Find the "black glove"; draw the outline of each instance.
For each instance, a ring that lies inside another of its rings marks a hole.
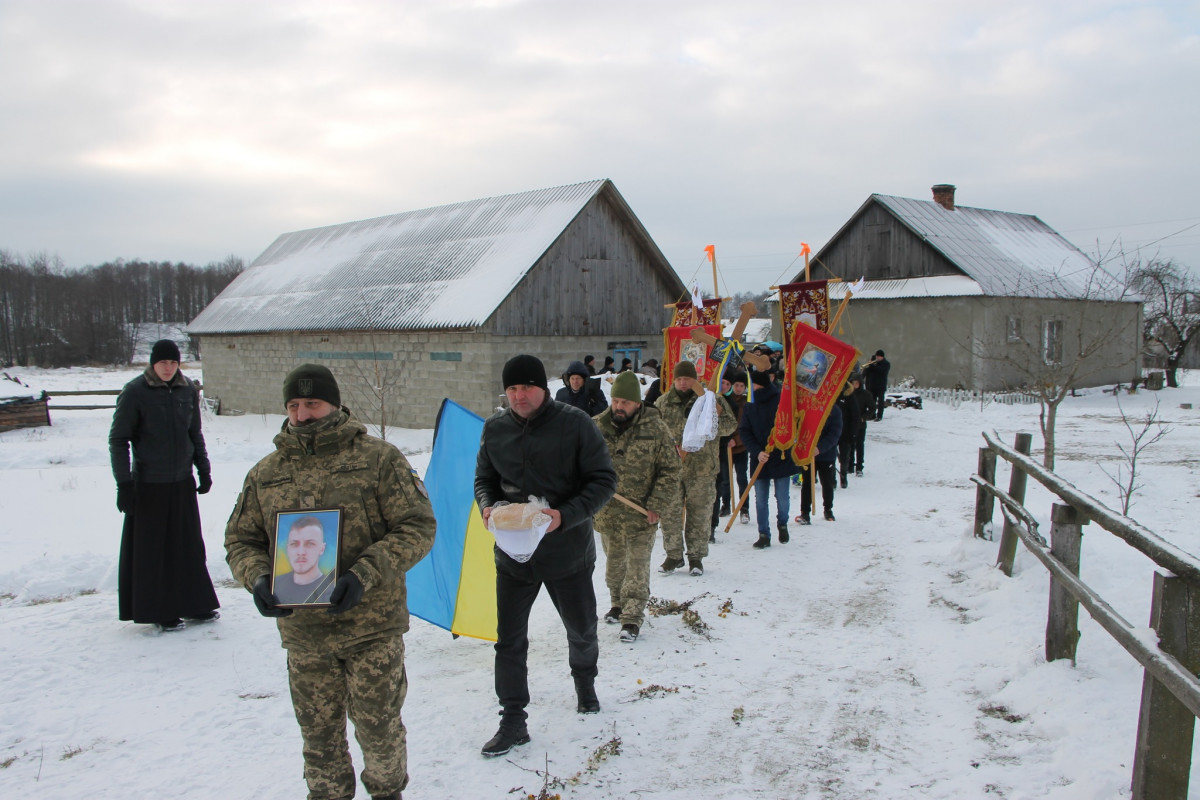
[[[327,610],[332,614],[342,614],[360,603],[364,592],[364,588],[362,583],[355,573],[348,571],[339,577],[330,595],[330,601],[333,605]]]
[[[135,483],[131,480],[118,482],[116,504],[120,513],[128,513],[133,511],[135,502]]]
[[[270,590],[270,581],[268,575],[264,575],[255,582],[252,592],[255,604],[262,615],[266,617],[284,617],[292,614],[292,608],[278,608],[278,600]]]
[[[197,494],[205,494],[209,492],[212,486],[212,481],[210,473],[205,472],[199,474],[197,490]]]

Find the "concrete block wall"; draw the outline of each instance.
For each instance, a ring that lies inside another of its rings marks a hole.
[[[610,341],[647,341],[642,358],[661,358],[661,335],[634,334],[602,337],[506,337],[470,331],[402,333],[282,333],[228,336],[204,335],[200,344],[206,395],[221,399],[223,412],[283,414],[282,383],[288,372],[304,362],[319,363],[329,367],[339,381],[343,402],[364,422],[380,422],[380,393],[385,397],[388,426],[425,429],[434,427],[443,398],[450,398],[486,418],[500,403],[502,365],[515,354],[530,353],[544,360],[549,381],[559,378],[569,363],[591,353],[602,363]],[[350,354],[385,353],[379,361]]]

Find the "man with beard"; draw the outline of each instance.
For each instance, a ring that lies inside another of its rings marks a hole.
[[[402,453],[394,445],[374,437],[341,405],[339,385],[327,367],[307,363],[289,373],[282,388],[287,420],[274,440],[276,450],[250,469],[225,531],[227,561],[235,578],[250,591],[261,615],[275,618],[286,651],[292,703],[303,738],[304,773],[311,798],[349,798],[356,795],[356,780],[346,737],[346,720],[349,715],[365,760],[361,780],[373,800],[398,800],[408,781],[406,735],[400,712],[407,692],[403,635],[408,629],[405,575],[432,548],[436,524],[425,487]],[[275,559],[274,530],[277,512],[301,508],[342,509],[341,568],[327,607],[284,609],[269,587]]]
[[[698,399],[697,386],[703,393],[694,363],[685,360],[677,364],[672,374],[672,388],[655,402],[670,431],[682,464],[680,479],[680,502],[665,511],[662,522],[663,540],[666,558],[660,569],[663,573],[671,573],[684,566],[685,542],[690,573],[696,577],[704,574],[703,558],[707,557],[709,543],[715,528],[711,519],[716,496],[716,477],[719,471],[720,445],[717,439],[707,441],[699,451],[686,453],[681,448],[684,429],[691,409]],[[736,419],[727,401],[717,393],[718,437],[730,436],[736,430]]]
[[[618,478],[617,493],[647,510],[646,515],[621,502],[609,502],[595,517],[607,561],[605,577],[612,606],[605,616],[605,623],[621,624],[619,639],[630,644],[638,639],[648,601],[651,558],[660,512],[678,504],[680,462],[670,433],[657,408],[643,406],[639,381],[632,372],[618,374],[611,388],[611,407],[596,417],[595,421],[607,445]]]

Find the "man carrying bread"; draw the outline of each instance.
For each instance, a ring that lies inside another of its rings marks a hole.
[[[526,562],[517,560],[495,547],[497,610],[497,641],[495,645],[495,689],[501,706],[499,731],[481,748],[484,757],[496,757],[530,741],[525,708],[530,701],[527,668],[529,614],[543,584],[567,631],[568,661],[575,686],[578,713],[597,713],[601,708],[594,689],[598,657],[596,597],[592,581],[596,557],[592,518],[611,498],[618,482],[605,442],[589,415],[549,396],[544,364],[532,355],[518,355],[506,362],[501,375],[509,407],[485,420],[476,465],[474,493],[486,525],[497,503],[525,504],[531,496],[545,501],[548,507],[541,512],[551,518],[548,530]]]
[[[606,556],[606,582],[612,606],[605,616],[607,624],[621,623],[620,640],[629,644],[637,640],[648,601],[651,560],[660,513],[678,504],[680,463],[671,433],[656,408],[643,406],[639,379],[631,372],[622,372],[612,383],[610,408],[593,418],[604,438],[618,476],[618,491],[621,496],[645,509],[645,513],[620,502],[611,502],[595,517]]]

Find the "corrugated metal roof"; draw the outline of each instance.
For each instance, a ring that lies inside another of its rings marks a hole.
[[[421,330],[476,327],[485,321],[582,210],[610,181],[602,180],[469,201],[281,235],[188,326],[189,333],[245,333],[287,330]]]
[[[983,289],[977,281],[965,275],[960,276],[954,275],[903,279],[879,280],[866,282],[863,289],[852,297],[853,301],[865,300],[922,297],[941,297],[976,296],[984,294]],[[831,281],[828,285],[828,290],[831,300],[842,301],[851,283],[840,281]]]
[[[959,206],[950,211],[935,202],[875,194],[871,197],[889,210],[904,224],[977,282],[986,294],[995,296],[1116,298],[1115,286],[1097,287],[1096,278],[1107,279],[1090,258],[1035,216]]]

